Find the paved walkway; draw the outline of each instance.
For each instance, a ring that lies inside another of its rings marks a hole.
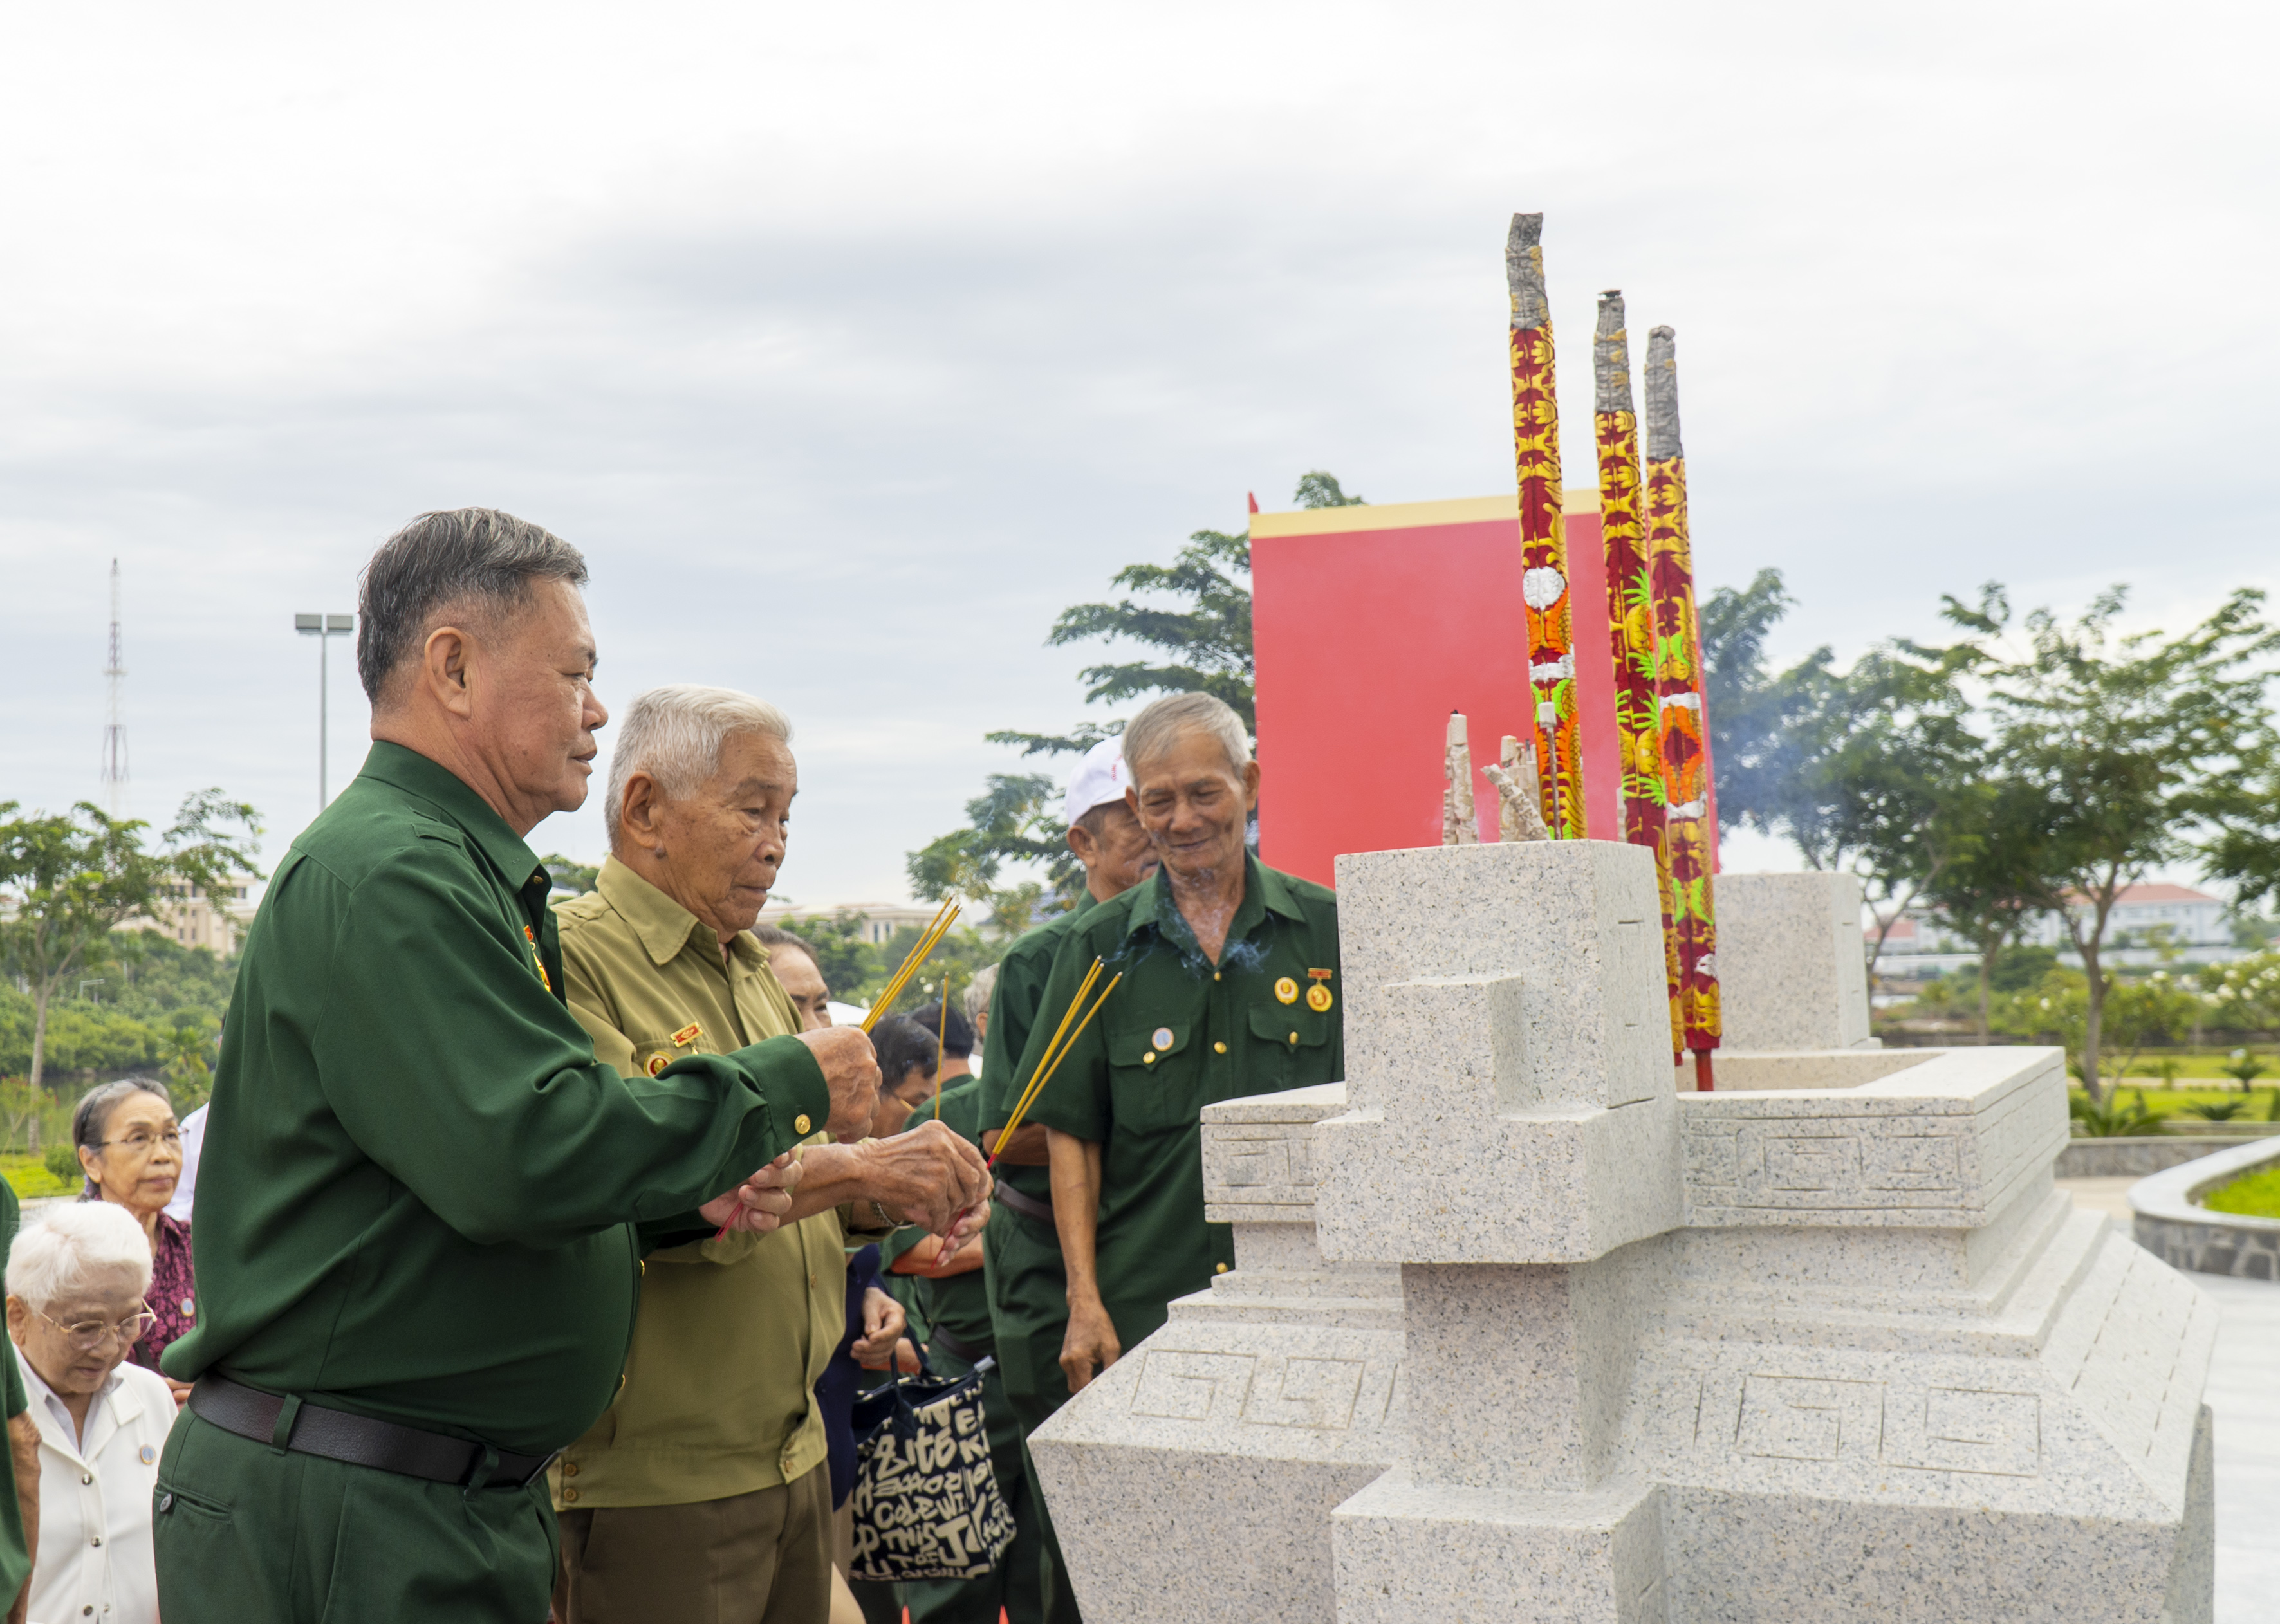
[[[2270,1624],[2280,1618],[2280,1284],[2194,1274],[2188,1277],[2219,1303],[2222,1318],[2206,1395],[2215,1417],[2216,1529],[2215,1624]],[[2130,1222],[2126,1195],[2134,1177],[2059,1180],[2079,1205],[2107,1213],[2126,1229]]]

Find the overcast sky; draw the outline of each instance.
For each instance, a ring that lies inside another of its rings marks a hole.
[[[294,612],[351,609],[357,570],[377,541],[422,508],[497,504],[547,525],[587,551],[606,703],[669,680],[751,688],[793,712],[805,789],[782,894],[804,903],[902,897],[904,853],[954,824],[987,772],[1012,765],[982,734],[1076,721],[1083,651],[1042,648],[1053,613],[1202,527],[1238,527],[1247,489],[1273,509],[1316,466],[1376,502],[1493,494],[1511,482],[1502,243],[1511,212],[1540,209],[1562,362],[1569,482],[1591,482],[1588,345],[1597,291],[1622,287],[1634,327],[1676,326],[1697,555],[1705,589],[1777,566],[1800,600],[1777,651],[1932,631],[1938,594],[2001,578],[2020,602],[2073,605],[2123,580],[2142,622],[2181,627],[2238,584],[2276,584],[2274,108],[2268,5],[426,5],[377,8],[118,4],[15,10],[0,58],[0,797],[51,808],[96,794],[108,561],[124,570],[132,813],[162,820],[188,789],[220,784],[266,812],[272,858],[316,809],[316,646],[290,631]],[[341,658],[333,685],[334,788],[361,757],[367,711]],[[592,804],[533,835],[537,849],[599,856]]]

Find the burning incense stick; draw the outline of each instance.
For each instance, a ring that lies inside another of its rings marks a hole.
[[[945,903],[866,1014],[859,1028],[868,1034],[884,1014],[953,923],[960,912],[959,905],[953,901]]]
[[[1648,408],[1646,481],[1649,561],[1657,650],[1657,709],[1685,1048],[1695,1053],[1698,1086],[1710,1086],[1710,1054],[1719,1044],[1722,1022],[1715,960],[1711,774],[1701,664],[1701,646],[1693,587],[1683,449],[1680,440],[1673,328],[1652,328],[1645,378]]]
[[[951,972],[946,966],[943,978],[937,1022],[937,1058],[933,1103],[933,1119],[938,1122],[941,1118],[941,1100],[943,1087],[941,1073],[945,1053],[946,1032]]]
[[[1656,651],[1653,594],[1640,512],[1641,482],[1637,429],[1629,366],[1624,303],[1619,289],[1602,293],[1594,342],[1595,427],[1603,535],[1606,551],[1606,604],[1615,685],[1623,840],[1652,850],[1656,863],[1665,957],[1671,1046],[1675,1057],[1683,1051],[1683,987],[1666,832],[1663,775],[1657,720]]]
[[[1082,1034],[1121,980],[1121,971],[1111,980],[1068,1036],[1067,1043],[1040,1065],[1039,1071],[1014,1108],[998,1138],[998,1150],[990,1158],[990,1166],[1004,1151],[1021,1125],[1023,1117]],[[1082,1002],[1082,988],[1076,1001],[1073,1001],[1070,1012],[1074,1013],[1077,1002]],[[1096,960],[1096,973],[1101,965]]]
[[[1583,838],[1586,831],[1568,554],[1562,520],[1562,490],[1553,340],[1541,251],[1542,214],[1514,215],[1506,250],[1510,316],[1509,349],[1523,574],[1521,581],[1544,821],[1554,839]]]

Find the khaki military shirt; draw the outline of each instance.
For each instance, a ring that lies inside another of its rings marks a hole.
[[[812,1390],[843,1334],[845,1276],[841,1217],[828,1211],[762,1237],[741,1234],[685,1244],[649,1255],[622,1389],[602,1419],[565,1452],[555,1475],[558,1509],[682,1504],[722,1498],[794,1481],[825,1459],[826,1438]],[[724,961],[715,931],[613,858],[601,866],[597,890],[557,907],[570,1011],[592,1035],[597,1055],[630,1076],[659,1069],[688,1054],[725,1052],[799,1029],[795,1009],[768,966],[768,951],[748,932],[736,937]],[[796,1126],[820,1131],[822,1121],[802,1119]]]

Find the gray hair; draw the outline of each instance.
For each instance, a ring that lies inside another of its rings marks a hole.
[[[360,683],[375,706],[395,670],[420,647],[444,612],[467,604],[484,616],[497,616],[524,605],[533,581],[553,578],[582,589],[589,578],[582,554],[541,527],[490,508],[466,508],[422,513],[383,543],[366,566],[360,584],[357,658]]]
[[[64,1205],[50,1209],[41,1220],[18,1232],[5,1263],[6,1292],[39,1311],[87,1287],[95,1274],[122,1270],[135,1277],[136,1296],[149,1291],[153,1255],[141,1223],[122,1206],[101,1202]]]
[[[998,975],[999,965],[992,964],[977,972],[961,995],[961,1007],[969,1023],[978,1023],[989,1006]]]
[[[1203,692],[1186,692],[1160,698],[1145,706],[1127,726],[1122,735],[1122,756],[1132,782],[1138,785],[1141,764],[1171,748],[1182,732],[1202,730],[1221,743],[1231,770],[1239,776],[1252,759],[1248,734],[1239,715],[1223,701]]]
[[[759,732],[790,743],[792,724],[780,709],[751,695],[723,688],[682,684],[652,689],[635,697],[620,723],[610,766],[606,807],[609,835],[613,850],[623,812],[625,789],[635,772],[647,773],[674,798],[689,796],[717,770],[721,751],[728,738],[743,732]]]
[[[74,1110],[72,1126],[73,1145],[95,1151],[99,1158],[111,1117],[118,1105],[138,1092],[153,1095],[171,1105],[171,1093],[162,1082],[145,1076],[129,1076],[96,1086],[82,1097]],[[93,1196],[98,1188],[90,1178],[84,1183],[83,1197]]]

